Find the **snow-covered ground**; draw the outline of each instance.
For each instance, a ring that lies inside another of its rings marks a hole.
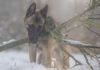
[[[14,51],[8,50],[10,51],[6,51],[0,52],[0,70],[48,70],[46,68],[41,65],[36,64],[34,63],[30,63],[29,61],[29,57],[28,52],[22,51]],[[81,66],[72,67],[75,63],[74,62],[70,57],[70,64],[71,68],[68,70],[91,70],[85,62],[84,57],[80,54],[72,54],[77,58],[83,63],[85,64]],[[92,61],[89,57],[91,64],[92,62],[92,64],[94,68],[94,70],[100,70],[100,66],[99,66],[97,61],[93,59]]]

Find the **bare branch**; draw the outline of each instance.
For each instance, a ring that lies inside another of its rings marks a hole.
[[[88,29],[90,31],[98,36],[100,36],[100,34],[94,31],[90,28],[88,26],[84,25],[84,27]]]
[[[100,47],[98,46],[94,46],[90,44],[85,44],[78,41],[70,40],[64,40],[65,44],[76,47],[83,48],[95,48],[100,49]]]
[[[74,60],[75,60],[76,63],[78,63],[78,65],[82,65],[83,64],[79,61],[73,56],[62,47],[60,47],[61,50]]]
[[[18,46],[27,42],[27,39],[25,38],[23,39],[22,39],[15,41],[2,45],[0,45],[0,51],[3,51],[14,47]]]
[[[2,45],[0,45],[0,51],[2,51],[15,47],[23,44],[28,42],[28,39],[26,38],[22,39],[6,44]],[[83,48],[95,48],[100,49],[100,47],[99,46],[95,46],[88,44],[80,43],[79,41],[69,40],[63,40],[65,44],[76,47]],[[76,42],[77,42],[77,43],[76,44]]]
[[[80,24],[78,25],[73,27],[65,31],[68,32],[66,33],[70,32],[75,29],[82,26],[82,24]]]
[[[94,52],[90,49],[86,50],[85,51],[85,52],[89,51],[90,53],[88,54],[92,57],[94,57],[98,62],[100,66],[100,61]]]
[[[85,50],[81,48],[79,48],[80,51],[83,55],[86,61],[86,62],[91,69],[94,70],[92,66],[89,62],[87,57],[85,53]]]
[[[92,7],[90,7],[82,13],[73,17],[70,19],[66,21],[57,27],[57,29],[58,31],[62,29],[67,25],[72,23],[80,19],[80,17],[81,17],[88,12],[92,11],[90,10],[96,9],[94,8],[99,6],[100,6],[100,5],[96,5],[95,7],[90,6]]]

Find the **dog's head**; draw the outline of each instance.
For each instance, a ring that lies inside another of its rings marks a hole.
[[[31,43],[36,43],[38,40],[38,38],[43,28],[43,26],[45,22],[45,20],[47,16],[48,9],[48,5],[46,5],[43,9],[37,10],[36,7],[36,3],[32,3],[27,10],[24,20],[25,21],[26,27],[28,31],[29,41]]]
[[[27,10],[24,20],[26,24],[30,24],[39,25],[43,25],[47,16],[48,9],[48,5],[47,5],[42,9],[38,10],[37,8],[36,10],[36,3],[32,3]]]

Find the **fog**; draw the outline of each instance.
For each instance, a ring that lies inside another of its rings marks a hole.
[[[60,23],[60,24],[66,21],[74,16],[79,14],[80,13],[81,13],[88,8],[89,4],[89,0],[0,0],[0,42],[7,41],[11,39],[20,39],[24,37],[26,37],[26,31],[23,19],[24,14],[25,16],[26,10],[31,3],[35,1],[37,4],[37,8],[39,9],[43,8],[47,3],[49,7],[48,15],[54,18],[56,22]],[[81,41],[85,43],[90,43],[95,45],[99,45],[98,44],[100,40],[99,36],[97,36],[89,31],[83,27],[78,27],[80,28],[75,29],[68,33],[69,36],[75,40],[77,40]],[[91,27],[93,30],[94,28],[96,32],[100,33],[99,31],[100,29],[99,29],[95,27]],[[77,23],[72,26],[79,24],[79,22],[74,22]],[[98,10],[95,12],[99,12]]]

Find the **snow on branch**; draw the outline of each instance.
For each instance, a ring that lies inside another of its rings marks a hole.
[[[0,51],[3,51],[14,47],[18,46],[27,42],[27,39],[25,37],[24,39],[16,40],[13,39],[2,43],[0,46]]]
[[[68,45],[75,46],[73,47],[85,48],[97,48],[98,49],[99,48],[100,50],[100,46],[94,46],[90,44],[81,43],[80,41],[72,40],[64,40],[64,42]]]
[[[4,43],[0,45],[0,51],[2,51],[15,47],[23,44],[28,42],[28,39],[26,38],[18,40],[11,40],[6,42],[2,42]],[[73,47],[86,48],[97,48],[98,49],[99,48],[100,50],[100,47],[98,46],[94,46],[90,44],[85,44],[78,41],[72,40],[64,40],[64,42],[68,45],[75,46]]]

